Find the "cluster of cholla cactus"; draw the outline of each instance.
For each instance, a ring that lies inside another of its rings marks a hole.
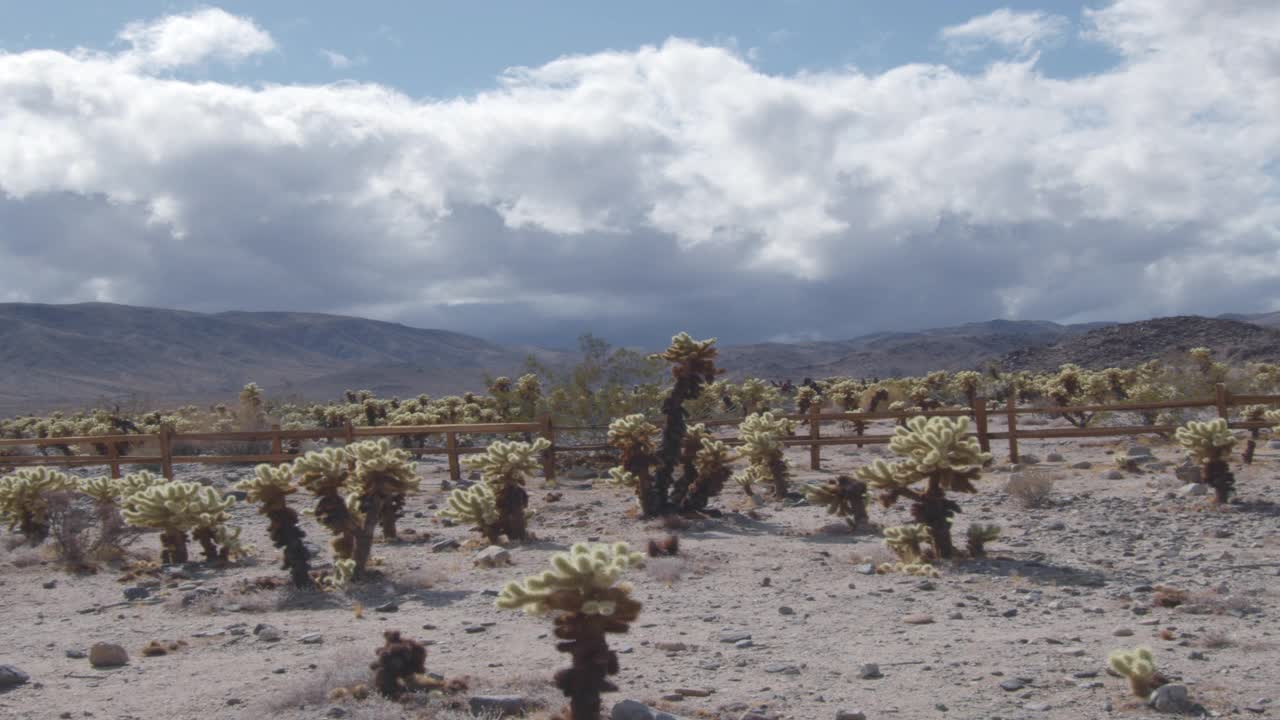
[[[718,351],[714,345],[715,339],[699,341],[682,332],[673,337],[668,350],[650,357],[670,362],[674,385],[662,403],[662,412],[665,417],[656,473],[648,497],[641,497],[641,508],[645,517],[651,517],[677,509],[671,501],[676,467],[681,458],[687,427],[688,412],[684,406],[685,402],[697,398],[706,386],[723,372],[714,364]],[[694,480],[686,473],[679,481],[682,489],[675,491],[675,495],[686,496]]]
[[[223,497],[213,488],[193,483],[174,481],[150,486],[125,498],[122,513],[125,521],[130,525],[160,530],[162,550],[161,559],[163,563],[184,563],[188,561],[188,531],[201,545],[207,562],[224,562],[239,549],[238,529],[225,527],[229,517],[227,511],[235,501],[232,497]]]
[[[402,510],[406,494],[418,490],[420,481],[416,474],[416,466],[408,452],[394,448],[386,438],[350,444],[346,449],[354,464],[349,480],[352,491],[348,496],[348,508],[354,516],[357,528],[352,558],[354,575],[358,578],[367,567],[376,530],[381,526],[386,538],[396,538],[396,521]]]
[[[1203,481],[1214,489],[1217,502],[1225,504],[1229,501],[1234,490],[1235,480],[1227,462],[1231,451],[1238,441],[1231,432],[1225,419],[1219,418],[1203,422],[1193,421],[1176,430],[1176,440],[1187,452],[1190,457],[1201,463]]]
[[[929,561],[930,555],[923,549],[926,542],[933,543],[927,526],[917,523],[885,528],[883,532],[885,546],[897,556],[899,561],[895,563],[883,563],[875,569],[880,574],[894,572],[909,575],[937,577],[941,574]]]
[[[697,424],[690,427],[686,439],[682,459],[685,468],[681,483],[677,485],[679,506],[683,512],[701,512],[706,508],[711,498],[719,494],[732,476],[732,463],[735,458],[725,442],[712,438],[703,424]]]
[[[49,496],[53,493],[74,489],[75,483],[66,473],[53,469],[41,467],[18,470],[13,474],[0,478],[0,514],[8,523],[9,530],[20,532],[31,546],[39,545],[49,536]]]
[[[607,443],[620,451],[620,464],[610,470],[610,484],[633,489],[644,513],[655,514],[659,511],[656,505],[659,500],[654,490],[653,468],[659,463],[656,443],[659,429],[642,414],[632,414],[615,420],[610,423],[607,436]]]
[[[468,466],[481,472],[481,482],[468,488],[453,490],[448,499],[448,506],[440,515],[471,525],[491,543],[498,543],[504,534],[510,541],[520,542],[527,539],[528,494],[525,488],[526,481],[539,467],[542,455],[550,446],[550,442],[542,437],[531,443],[498,441],[490,444],[484,453],[467,461]]]
[[[512,582],[503,589],[495,604],[502,609],[522,609],[533,614],[555,613],[555,636],[561,640],[556,649],[572,655],[572,666],[557,672],[555,683],[570,700],[568,720],[598,720],[601,716],[601,693],[618,690],[607,678],[619,671],[617,654],[608,648],[606,634],[626,633],[639,614],[641,605],[631,597],[631,586],[617,581],[625,570],[643,562],[643,554],[631,552],[625,542],[611,545],[575,544],[568,553],[555,553],[551,559],[552,569],[520,582]]]
[[[297,588],[309,588],[314,585],[310,575],[309,552],[304,542],[305,532],[299,527],[299,515],[288,506],[288,496],[299,490],[290,466],[274,466],[263,464],[256,467],[254,475],[236,484],[235,488],[246,493],[247,501],[259,504],[259,513],[269,519],[268,533],[274,545],[283,551],[283,567],[290,571],[292,582]]]
[[[739,426],[739,434],[742,441],[741,454],[750,463],[738,481],[746,488],[758,482],[770,483],[774,497],[780,499],[787,494],[790,475],[790,470],[784,455],[784,439],[794,432],[794,423],[786,418],[767,413],[749,415]]]
[[[1111,669],[1128,680],[1133,695],[1146,700],[1154,690],[1168,682],[1156,669],[1153,654],[1149,648],[1138,647],[1132,650],[1115,650],[1108,656],[1108,663]]]
[[[353,513],[348,506],[347,494],[354,495],[354,490],[348,486],[354,461],[345,448],[327,448],[322,450],[310,452],[294,460],[291,467],[291,473],[299,486],[312,493],[317,498],[313,513],[317,521],[333,534],[331,546],[338,561],[350,561],[354,555],[355,540],[359,530]]]
[[[916,521],[928,527],[935,552],[939,558],[948,559],[955,553],[951,537],[951,520],[961,507],[947,496],[946,492],[976,493],[973,483],[981,475],[982,467],[992,456],[982,451],[975,439],[967,437],[968,418],[916,417],[910,419],[905,427],[896,428],[889,448],[903,459],[893,463],[877,459],[871,466],[860,469],[856,474],[881,493],[881,501],[887,507],[892,505],[901,497],[912,501],[911,513]],[[922,491],[912,486],[923,482],[925,486]]]
[[[867,483],[846,475],[840,475],[821,484],[809,484],[803,487],[803,491],[808,502],[813,505],[824,507],[828,513],[841,518],[847,523],[851,531],[856,531],[859,526],[865,526],[868,522],[867,506],[869,497]]]

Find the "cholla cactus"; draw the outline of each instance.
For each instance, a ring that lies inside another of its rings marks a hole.
[[[1131,651],[1119,650],[1113,651],[1108,658],[1108,663],[1112,670],[1128,679],[1133,695],[1146,700],[1156,688],[1168,683],[1166,679],[1156,671],[1153,654],[1149,648],[1138,647]]]
[[[671,371],[675,384],[661,406],[666,419],[662,431],[662,440],[659,455],[660,460],[651,491],[641,499],[641,508],[645,517],[653,517],[673,509],[670,497],[676,466],[680,458],[686,429],[687,412],[683,403],[698,398],[706,384],[713,382],[722,371],[715,366],[716,351],[714,338],[702,341],[693,340],[688,334],[682,332],[672,338],[671,344],[665,352],[650,357],[668,361],[672,366]],[[677,494],[684,496],[692,481],[680,480],[684,489]]]
[[[976,402],[978,392],[983,378],[982,374],[971,370],[956,372],[950,381],[950,386],[954,392],[963,397],[968,406],[973,407]]]
[[[941,577],[941,573],[935,566],[923,561],[883,563],[875,568],[876,574],[885,574],[894,573],[913,576],[935,578]]]
[[[846,475],[840,475],[822,484],[808,484],[802,489],[809,503],[818,506],[825,507],[828,513],[842,518],[848,525],[851,531],[855,531],[860,524],[865,524],[869,521],[867,512],[868,490],[866,483]]]
[[[387,439],[350,444],[346,449],[354,461],[351,482],[354,489],[355,503],[362,518],[362,522],[357,533],[353,557],[356,564],[355,574],[358,578],[364,573],[372,548],[374,532],[381,524],[385,537],[395,537],[395,520],[403,506],[405,493],[417,490],[420,482],[416,475],[416,465],[411,462],[409,453],[393,448]]]
[[[299,486],[309,491],[317,498],[314,512],[315,518],[334,535],[331,546],[338,559],[351,559],[358,527],[352,514],[348,508],[344,495],[354,491],[349,486],[353,459],[344,448],[327,448],[321,451],[310,452],[292,462],[291,473]]]
[[[652,469],[659,461],[656,452],[656,438],[659,431],[657,427],[648,421],[643,414],[634,414],[613,420],[608,427],[607,443],[620,451],[620,465],[616,469],[621,471],[616,477],[615,484],[624,484],[635,489],[639,501],[643,507],[647,498],[651,500],[654,493]]]
[[[1176,431],[1176,439],[1193,459],[1201,463],[1204,481],[1214,489],[1217,502],[1226,504],[1229,500],[1233,492],[1235,481],[1226,460],[1237,441],[1230,431],[1226,419],[1219,418],[1205,422],[1191,421]]]
[[[740,438],[743,442],[741,453],[749,462],[757,478],[766,478],[771,482],[774,496],[780,499],[786,495],[790,473],[788,465],[783,454],[783,438],[791,435],[794,429],[794,423],[782,417],[776,417],[771,413],[749,415],[739,427]]]
[[[500,521],[496,497],[492,487],[485,483],[478,483],[467,489],[459,488],[452,491],[447,500],[447,507],[438,514],[457,522],[470,525],[491,544],[500,544],[504,526]]]
[[[626,633],[642,607],[631,596],[631,586],[617,582],[624,570],[643,562],[643,554],[631,552],[625,542],[612,545],[575,544],[568,553],[555,553],[551,559],[552,569],[520,582],[508,583],[496,601],[497,608],[508,609],[522,608],[529,613],[556,612],[555,635],[563,641],[556,648],[572,655],[573,665],[556,673],[556,684],[570,700],[570,717],[574,720],[600,720],[601,693],[618,690],[607,678],[619,671],[617,655],[607,646],[606,633]]]
[[[132,507],[132,497],[152,487],[163,485],[169,482],[166,478],[144,470],[128,474],[116,481],[118,485],[121,507],[126,510]]]
[[[32,547],[39,544],[49,535],[48,494],[74,489],[76,484],[66,473],[53,469],[41,467],[19,470],[13,474],[0,478],[0,516],[6,520],[10,530],[18,530]]]
[[[292,582],[296,588],[309,588],[314,584],[310,576],[309,554],[304,541],[305,533],[298,524],[299,518],[296,512],[288,506],[288,496],[297,491],[290,467],[286,466],[277,467],[263,464],[256,467],[254,476],[236,483],[236,489],[246,493],[247,501],[259,504],[259,513],[269,518],[269,534],[274,545],[283,551],[283,567],[290,571]]]
[[[885,528],[883,532],[885,546],[905,563],[919,563],[927,557],[923,549],[923,545],[926,541],[932,542],[927,526],[920,524],[910,524],[906,525]]]
[[[1268,410],[1266,405],[1249,405],[1242,409],[1241,414],[1242,419],[1249,422],[1265,422]],[[1253,426],[1250,430],[1250,435],[1246,443],[1246,447],[1242,454],[1242,460],[1247,465],[1252,463],[1257,444],[1262,428]]]
[[[746,416],[752,414],[769,411],[780,405],[781,396],[777,390],[765,381],[757,378],[746,378],[737,387],[730,389],[730,394],[739,410]]]
[[[235,501],[232,497],[222,498],[213,488],[185,482],[170,482],[149,487],[128,497],[129,506],[123,510],[124,519],[130,525],[161,530],[162,563],[184,563],[188,561],[187,531],[198,530],[207,561],[225,560],[229,553],[216,547],[218,528],[230,518],[225,512]]]
[[[681,504],[685,511],[696,512],[705,509],[711,497],[718,495],[732,476],[732,464],[734,457],[726,443],[709,437],[700,437],[700,448],[694,456],[693,465],[696,473],[688,493]]]
[[[977,558],[985,555],[985,544],[997,540],[1001,533],[1001,528],[993,524],[980,524],[976,523],[970,525],[967,530],[967,548],[971,557]]]
[[[802,386],[796,391],[795,400],[795,405],[797,413],[806,414],[815,406],[821,408],[824,401],[822,396],[812,387],[806,386]]]
[[[541,454],[551,447],[551,443],[543,437],[531,443],[498,441],[490,444],[485,453],[467,461],[468,466],[481,472],[483,481],[492,489],[497,515],[497,530],[513,541],[522,541],[528,538],[526,522],[528,495],[524,487],[528,477],[540,467]]]
[[[856,475],[881,492],[881,501],[887,508],[903,496],[913,501],[911,512],[916,521],[928,526],[936,555],[941,558],[950,558],[954,553],[950,530],[952,516],[960,510],[959,505],[946,497],[946,491],[976,493],[973,483],[981,474],[982,465],[992,458],[990,454],[982,452],[976,440],[965,437],[968,427],[968,418],[916,417],[910,419],[905,428],[896,428],[890,443],[891,450],[904,458],[892,464],[878,459],[870,466],[859,469]],[[912,485],[921,482],[928,483],[923,491],[913,490]]]

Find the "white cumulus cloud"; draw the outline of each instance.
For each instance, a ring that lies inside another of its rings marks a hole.
[[[1079,19],[1091,36],[1122,55],[1111,70],[1069,79],[1045,77],[1031,59],[996,63],[970,74],[942,65],[907,64],[874,74],[846,68],[794,76],[765,74],[734,50],[674,38],[659,46],[567,57],[505,73],[488,91],[447,101],[420,100],[374,84],[244,86],[158,77],[152,70],[213,58],[241,59],[271,47],[270,36],[247,20],[212,10],[131,27],[137,43],[118,53],[34,51],[0,55],[0,298],[51,302],[96,299],[197,309],[270,308],[361,314],[518,340],[563,340],[589,329],[618,341],[657,343],[681,329],[734,341],[779,337],[842,337],[865,331],[1012,316],[1070,321],[1260,308],[1280,301],[1280,5],[1249,0],[1118,0]]]
[[[1041,11],[1025,12],[1015,12],[1005,7],[982,16],[975,17],[961,24],[944,28],[940,31],[940,35],[952,49],[961,52],[972,52],[992,44],[1027,55],[1044,44],[1060,38],[1069,28],[1070,22],[1067,18]]]

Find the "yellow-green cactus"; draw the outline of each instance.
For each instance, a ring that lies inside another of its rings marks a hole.
[[[144,470],[127,474],[118,481],[119,487],[119,496],[122,508],[128,509],[131,505],[131,498],[135,495],[150,488],[166,484],[168,480],[162,476]]]
[[[478,483],[468,488],[454,489],[447,498],[447,507],[438,513],[441,516],[470,526],[485,537],[491,544],[500,543],[502,532],[495,494],[491,486],[485,483]]]
[[[420,482],[409,453],[392,447],[386,438],[373,441],[367,441],[349,445],[346,450],[354,460],[352,482],[359,495],[359,513],[364,519],[357,533],[353,557],[356,562],[356,577],[364,573],[372,548],[374,531],[381,525],[384,537],[396,538],[396,523],[402,511],[406,494],[417,490]]]
[[[1202,464],[1202,474],[1205,482],[1214,488],[1217,502],[1226,504],[1234,491],[1235,479],[1228,466],[1227,459],[1237,440],[1231,432],[1226,419],[1218,418],[1205,422],[1192,421],[1177,430],[1175,436],[1180,445],[1186,450],[1191,457]]]
[[[917,563],[926,557],[922,545],[930,539],[928,528],[922,524],[918,523],[885,528],[883,532],[885,545],[903,561],[909,563]]]
[[[633,473],[627,471],[620,467],[615,467],[610,469],[606,482],[611,486],[634,490],[639,484],[639,478]]]
[[[221,498],[213,488],[185,482],[171,482],[153,486],[132,495],[128,500],[130,506],[123,510],[124,520],[131,525],[159,529],[161,533],[162,551],[162,563],[187,563],[187,531],[199,528],[210,540],[217,527],[229,518],[225,511],[235,502],[233,497]],[[218,559],[220,554],[215,548],[211,560]],[[209,557],[209,549],[206,545],[206,557]]]
[[[1148,698],[1153,690],[1167,682],[1156,670],[1153,654],[1149,648],[1138,647],[1133,650],[1115,650],[1108,656],[1108,664],[1112,670],[1128,679],[1133,694],[1137,697],[1144,699]]]
[[[688,411],[686,402],[696,401],[706,385],[713,382],[722,371],[714,365],[718,353],[714,339],[699,341],[682,332],[673,337],[670,345],[664,353],[650,357],[669,361],[674,385],[660,406],[665,419],[662,428],[662,438],[652,483],[645,484],[645,474],[632,467],[626,468],[640,476],[642,486],[638,491],[642,513],[647,518],[670,512],[681,510],[694,481],[690,468],[677,480],[675,476],[676,467],[685,451]]]
[[[868,500],[868,489],[866,483],[845,475],[840,475],[822,484],[808,484],[803,487],[803,491],[809,503],[816,506],[824,507],[828,513],[840,517],[854,530],[860,525],[869,522],[866,508]]]
[[[911,512],[915,520],[929,527],[933,548],[938,558],[951,558],[954,552],[950,531],[952,516],[960,510],[959,505],[945,496],[947,491],[972,493],[977,491],[972,482],[980,476],[983,464],[991,459],[991,455],[982,451],[977,441],[967,435],[969,418],[915,417],[909,419],[905,427],[896,428],[889,448],[903,459],[893,463],[878,459],[871,465],[858,470],[856,475],[881,492],[881,501],[887,508],[903,496],[913,501]],[[922,492],[911,487],[920,482],[928,483]]]
[[[48,498],[50,494],[74,489],[76,484],[67,474],[54,469],[41,467],[21,469],[10,475],[0,478],[0,516],[7,521],[9,529],[19,531],[31,545],[39,545],[49,534],[48,514]]]
[[[643,562],[643,555],[631,552],[625,542],[611,545],[575,544],[568,553],[555,553],[551,559],[552,569],[520,582],[511,582],[500,593],[495,605],[503,609],[523,609],[529,613],[557,612],[555,635],[563,641],[556,646],[560,651],[573,654],[573,666],[556,673],[556,684],[570,700],[570,718],[600,718],[601,692],[617,690],[607,678],[619,671],[617,655],[607,647],[606,633],[626,633],[631,623],[638,617],[641,606],[631,596],[631,586],[617,582],[624,571]]]
[[[299,486],[312,493],[317,498],[313,513],[317,520],[333,534],[331,546],[339,560],[352,557],[358,526],[357,521],[350,510],[344,496],[356,492],[351,483],[351,467],[354,460],[345,448],[327,448],[322,450],[309,452],[293,461],[292,472]]]
[[[791,473],[783,453],[784,447],[783,440],[794,432],[794,422],[768,412],[748,415],[739,426],[739,436],[742,441],[741,454],[749,462],[758,478],[766,478],[770,481],[775,498],[783,498],[786,494]]]
[[[650,497],[654,493],[652,471],[659,462],[656,440],[659,429],[642,414],[632,414],[612,421],[608,428],[607,443],[620,451],[619,466],[612,469],[610,475],[616,484],[634,489],[642,507],[646,497]]]
[[[79,479],[78,488],[80,492],[91,498],[98,506],[109,505],[118,505],[121,499],[122,486],[120,480],[105,476]]]
[[[682,505],[686,511],[698,512],[705,509],[710,499],[720,493],[733,474],[731,465],[735,457],[726,443],[712,438],[700,424],[690,428],[690,436],[698,440],[699,448],[693,457],[693,477]]]
[[[283,551],[283,567],[290,571],[293,584],[300,588],[308,588],[314,584],[310,576],[309,558],[310,554],[304,542],[305,533],[299,525],[299,518],[296,512],[288,506],[288,496],[298,491],[290,466],[276,466],[261,464],[256,467],[254,475],[236,484],[236,489],[246,493],[246,501],[259,504],[259,513],[270,519],[268,531],[274,545]]]
[[[524,541],[528,536],[526,522],[528,495],[525,486],[528,477],[540,467],[541,454],[551,447],[550,442],[542,437],[531,443],[519,442],[494,442],[489,445],[484,454],[468,460],[468,465],[481,471],[483,481],[492,489],[497,515],[497,530],[513,541]]]
[[[1001,529],[998,525],[974,523],[967,528],[967,547],[971,557],[982,557],[985,553],[985,544],[994,541],[1000,537]]]

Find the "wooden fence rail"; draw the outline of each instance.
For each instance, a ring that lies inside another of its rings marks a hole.
[[[104,455],[22,456],[0,456],[0,468],[39,465],[74,466],[110,466],[112,477],[121,477],[121,465],[158,464],[164,477],[174,478],[173,464],[205,464],[286,463],[298,456],[285,447],[285,441],[323,440],[353,443],[359,438],[394,437],[423,439],[429,436],[444,435],[444,445],[404,448],[416,456],[446,454],[449,474],[454,481],[462,479],[461,456],[485,452],[485,448],[460,445],[459,435],[506,435],[539,436],[552,443],[543,456],[543,471],[548,481],[556,478],[556,453],[611,451],[607,443],[556,444],[558,433],[607,430],[607,426],[555,425],[550,415],[535,422],[358,427],[282,430],[278,425],[255,431],[178,433],[166,428],[155,434],[141,434],[28,439],[0,439],[0,447],[94,446],[107,448]],[[990,431],[988,400],[976,397],[971,407],[881,412],[825,412],[815,405],[808,413],[783,415],[788,419],[807,424],[807,432],[783,440],[786,447],[808,447],[810,469],[821,470],[822,447],[846,445],[876,445],[888,443],[894,435],[861,435],[865,423],[878,420],[900,420],[916,416],[973,417],[973,433],[984,451],[989,451],[993,440],[1007,440],[1009,463],[1019,462],[1018,440],[1093,437],[1120,437],[1147,434],[1172,434],[1176,425],[1136,425],[1026,429],[1018,427],[1018,416],[1036,414],[1056,416],[1085,412],[1135,412],[1156,410],[1213,408],[1234,430],[1268,427],[1267,422],[1229,420],[1230,407],[1257,404],[1280,406],[1280,395],[1233,395],[1222,385],[1218,385],[1213,399],[1059,407],[1018,407],[1011,396],[1003,409],[1008,427],[1002,431]],[[179,454],[173,450],[201,442],[268,442],[269,452],[225,455]],[[853,422],[859,434],[828,436],[822,435],[823,422]],[[121,447],[156,448],[154,453],[135,455],[121,454]],[[708,427],[736,426],[741,420],[705,421]],[[731,447],[742,444],[737,438],[725,440]]]

